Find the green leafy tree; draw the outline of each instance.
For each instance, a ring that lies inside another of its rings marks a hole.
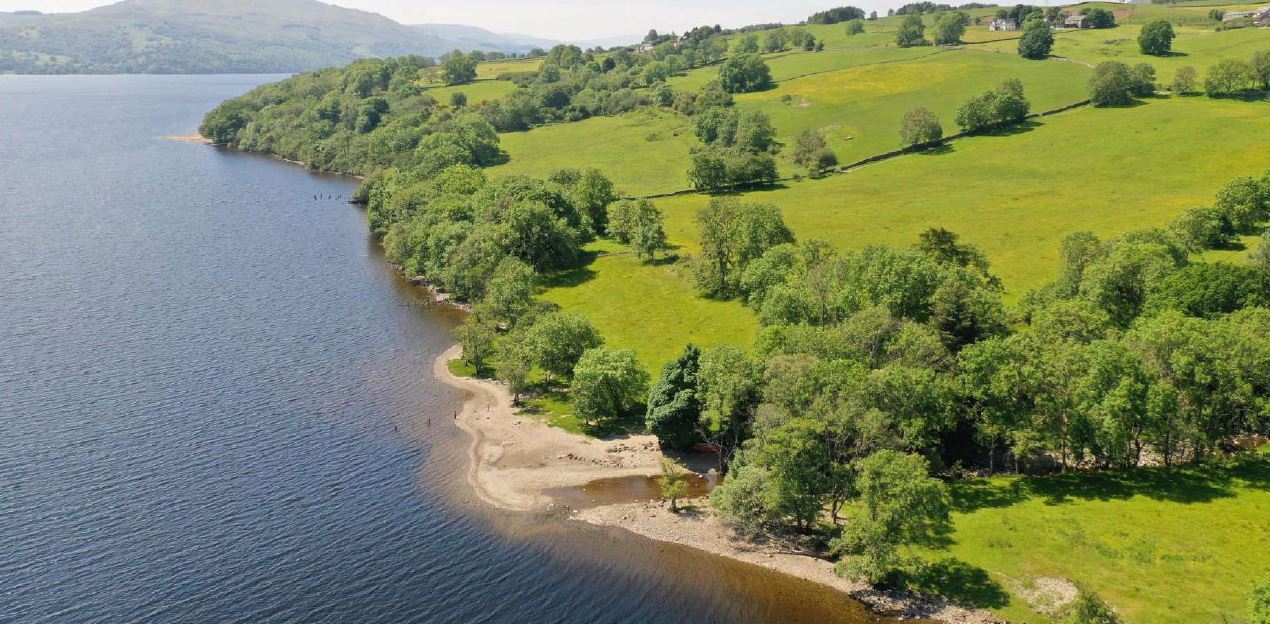
[[[740,38],[734,48],[734,53],[743,55],[748,54],[757,54],[760,50],[760,45],[757,35],[750,34]]]
[[[1131,70],[1131,80],[1130,93],[1136,97],[1149,97],[1155,94],[1155,70],[1154,66],[1148,63],[1141,63],[1134,66]]]
[[[1262,90],[1270,90],[1270,51],[1262,50],[1253,53],[1250,64],[1254,78],[1256,82]]]
[[[916,14],[910,14],[905,17],[897,31],[896,40],[897,47],[905,47],[922,46],[928,43],[924,36],[925,30],[925,26],[920,15]]]
[[[689,344],[677,359],[665,365],[657,382],[651,387],[647,402],[645,422],[647,429],[658,438],[662,446],[683,450],[698,440],[696,432],[701,414],[701,406],[698,393],[697,378],[699,367],[700,349]]]
[[[1187,95],[1195,92],[1198,85],[1198,73],[1195,67],[1191,66],[1184,66],[1177,69],[1175,76],[1170,88],[1173,93],[1179,95]]]
[[[1116,24],[1114,15],[1111,11],[1097,7],[1082,9],[1081,13],[1085,15],[1090,28],[1100,29],[1111,28],[1117,25]]]
[[[860,19],[854,19],[856,20],[851,20],[846,23],[845,32],[849,36],[865,33],[864,21]]]
[[[1095,68],[1094,74],[1089,83],[1091,102],[1096,106],[1126,106],[1133,102],[1132,90],[1134,82],[1132,74],[1128,66],[1116,61],[1107,61],[1098,64]]]
[[[750,357],[739,349],[731,346],[719,346],[704,350],[700,356],[697,381],[698,395],[701,406],[701,415],[697,428],[698,438],[716,446],[720,469],[726,470],[732,456],[744,440],[759,398],[760,375]]]
[[[637,359],[634,350],[616,350],[599,347],[586,350],[574,368],[570,391],[570,400],[576,414],[588,424],[593,424],[605,418],[617,417],[630,412],[644,400],[648,391],[648,375]]]
[[[933,38],[936,45],[953,45],[960,43],[961,37],[965,34],[966,28],[970,21],[969,15],[962,11],[949,11],[943,13],[936,21]]]
[[[522,393],[528,388],[528,380],[533,367],[533,354],[522,335],[512,334],[499,341],[497,350],[498,354],[496,369],[497,378],[507,384],[509,391],[513,393],[513,404],[519,405]]]
[[[456,51],[442,64],[443,78],[446,85],[453,86],[471,82],[477,78],[477,62],[469,56]]]
[[[1270,230],[1266,230],[1259,238],[1259,241],[1255,248],[1250,255],[1250,259],[1253,265],[1259,268],[1264,272],[1270,273]]]
[[[462,108],[468,105],[468,101],[467,96],[461,92],[453,92],[450,97],[450,103],[453,108]]]
[[[919,107],[911,110],[905,114],[901,122],[900,136],[902,145],[907,148],[919,145],[924,145],[940,141],[943,136],[943,130],[937,117],[927,109]]]
[[[690,182],[696,190],[707,191],[725,188],[729,182],[727,162],[722,155],[713,151],[705,150],[693,155],[691,168],[688,175]]]
[[[535,275],[531,267],[514,257],[504,257],[496,267],[486,288],[482,302],[483,306],[495,319],[514,324],[533,306],[532,294]]]
[[[883,449],[860,462],[856,483],[860,496],[860,508],[851,515],[841,536],[832,543],[832,551],[846,558],[838,566],[838,572],[846,577],[877,583],[896,570],[914,564],[914,559],[901,555],[900,546],[925,541],[948,524],[950,501],[946,486],[940,481],[929,476],[929,464],[923,457]]]
[[[793,233],[785,224],[780,210],[774,206],[759,204],[744,204],[733,198],[715,198],[697,213],[697,223],[700,231],[701,253],[697,262],[695,274],[698,287],[709,296],[728,297],[736,294],[741,275],[749,262],[761,257],[766,250],[778,244],[793,242]]]
[[[673,514],[678,512],[677,500],[685,496],[688,491],[688,485],[686,481],[683,467],[673,459],[664,456],[658,459],[661,473],[659,484],[662,497],[670,500],[670,509]]]
[[[823,133],[815,129],[806,129],[796,137],[793,155],[794,162],[808,168],[813,175],[819,175],[837,165],[837,156],[829,149]]]
[[[571,375],[576,364],[587,350],[599,347],[603,344],[603,339],[591,323],[581,316],[556,312],[548,314],[537,320],[527,333],[526,339],[536,357],[538,366],[552,375],[566,378]]]
[[[1204,87],[1206,94],[1210,97],[1222,97],[1238,95],[1253,88],[1256,83],[1257,75],[1250,63],[1239,59],[1222,59],[1209,68],[1204,79]]]
[[[1138,39],[1140,51],[1144,54],[1158,56],[1167,56],[1171,51],[1171,47],[1175,34],[1171,23],[1161,19],[1149,22],[1142,27]]]
[[[1042,60],[1048,58],[1054,45],[1054,38],[1052,30],[1048,24],[1042,19],[1034,19],[1026,22],[1024,26],[1024,34],[1019,38],[1018,53],[1020,57],[1036,60]]]
[[[1218,208],[1199,207],[1186,210],[1168,224],[1169,231],[1192,253],[1199,253],[1205,250],[1221,248],[1229,245],[1233,242],[1235,230],[1224,210]]]
[[[587,168],[569,190],[569,195],[582,219],[583,226],[598,234],[605,234],[607,225],[607,207],[619,197],[612,181],[599,170],[594,168]]]
[[[475,313],[468,316],[456,331],[457,336],[462,347],[463,359],[472,365],[478,375],[482,373],[489,359],[493,355],[497,336],[497,327],[495,321],[484,314]]]
[[[1270,186],[1265,185],[1250,177],[1238,177],[1227,184],[1217,193],[1215,208],[1220,211],[1236,232],[1248,234],[1255,232],[1259,223],[1270,218]]]
[[[647,260],[653,259],[658,251],[666,249],[668,245],[663,216],[653,203],[647,199],[618,201],[609,207],[609,233],[614,239],[631,246],[637,257]]]
[[[728,59],[721,67],[719,75],[719,85],[728,93],[744,93],[758,91],[770,88],[773,84],[770,68],[762,58],[755,54],[739,54]]]

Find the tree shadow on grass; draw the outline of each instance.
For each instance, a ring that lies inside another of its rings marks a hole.
[[[1004,137],[1013,136],[1030,132],[1044,125],[1034,120],[1025,120],[1020,122],[1011,124],[998,126],[983,132],[981,136],[1000,137]]]
[[[1009,594],[1001,585],[992,579],[987,571],[954,558],[948,558],[925,565],[915,571],[901,573],[897,580],[902,586],[921,593],[941,596],[958,605],[973,608],[1002,608],[1009,604]]]
[[[572,268],[559,271],[543,277],[540,281],[541,286],[548,289],[553,288],[574,287],[595,279],[597,272],[590,267],[600,255],[598,252],[585,250],[580,253],[577,264]]]
[[[1182,503],[1201,503],[1234,496],[1236,487],[1270,490],[1270,457],[1247,454],[1197,465],[1171,468],[1153,467],[1016,478],[1003,483],[999,480],[977,479],[955,482],[952,488],[953,508],[961,513],[983,508],[1006,507],[1035,497],[1052,506],[1082,500],[1123,500],[1140,495],[1155,500]]]

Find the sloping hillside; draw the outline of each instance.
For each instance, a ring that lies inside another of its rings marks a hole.
[[[534,46],[496,35],[476,41],[469,35],[453,40],[435,31],[403,25],[377,14],[343,8],[311,0],[129,0],[76,14],[0,13],[0,72],[31,73],[287,73],[345,64],[359,58],[416,54],[434,56],[454,49],[522,52]]]

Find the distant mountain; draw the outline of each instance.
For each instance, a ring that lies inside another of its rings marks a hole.
[[[378,14],[334,6],[313,0],[127,0],[80,13],[44,14],[32,11],[0,13],[0,73],[289,73],[345,64],[359,58],[414,54],[435,56],[455,49],[524,52],[535,47],[549,47],[552,42],[519,35],[501,35],[463,26],[405,26]]]
[[[442,39],[455,42],[459,49],[470,50],[497,50],[508,52],[526,53],[536,48],[548,49],[562,42],[527,35],[512,33],[497,33],[477,27],[449,24],[420,24],[412,26],[417,30]]]

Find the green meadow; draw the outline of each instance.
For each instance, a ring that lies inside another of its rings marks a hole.
[[[1171,469],[1156,468],[1036,477],[1005,477],[953,481],[953,529],[941,545],[922,552],[935,566],[930,574],[914,581],[919,588],[939,592],[968,605],[987,608],[1017,624],[1033,624],[1053,621],[1035,609],[1042,608],[1036,592],[1049,579],[1067,579],[1089,587],[1114,606],[1127,623],[1194,624],[1246,621],[1246,599],[1254,580],[1265,574],[1270,561],[1270,455],[1264,446],[1261,453],[1208,465]],[[956,583],[947,580],[955,572]]]
[[[824,239],[841,248],[857,248],[870,244],[910,245],[928,227],[946,227],[982,248],[1014,297],[1055,277],[1059,241],[1069,232],[1085,229],[1107,237],[1132,229],[1163,225],[1187,207],[1210,204],[1218,187],[1233,177],[1263,173],[1270,164],[1270,111],[1265,104],[1195,98],[1159,98],[1128,109],[1081,108],[1045,118],[1006,133],[961,139],[938,151],[906,155],[843,174],[789,184],[781,188],[744,194],[744,200],[771,203],[782,208],[786,221],[800,237]],[[691,249],[696,239],[694,214],[710,198],[693,194],[659,201],[671,240]]]
[[[653,372],[659,371],[662,365],[678,356],[688,340],[699,346],[733,345],[749,349],[758,326],[755,317],[739,302],[704,299],[696,294],[687,267],[680,263],[662,262],[642,263],[622,246],[602,240],[588,246],[588,260],[585,266],[547,279],[540,295],[543,299],[556,303],[566,310],[583,314],[597,327],[610,347],[635,349],[641,361]]]
[[[448,104],[453,93],[460,93],[466,95],[469,105],[475,105],[483,102],[497,100],[507,95],[517,88],[513,82],[498,80],[478,80],[478,81],[462,85],[452,86],[442,86],[427,88],[423,92],[444,104]]]
[[[690,164],[690,150],[697,142],[690,121],[675,112],[643,109],[615,117],[595,117],[579,122],[545,126],[525,132],[501,134],[501,146],[510,158],[506,164],[489,169],[490,177],[516,174],[542,177],[559,168],[596,167],[613,179],[620,191],[633,195],[647,195],[687,187]]]

